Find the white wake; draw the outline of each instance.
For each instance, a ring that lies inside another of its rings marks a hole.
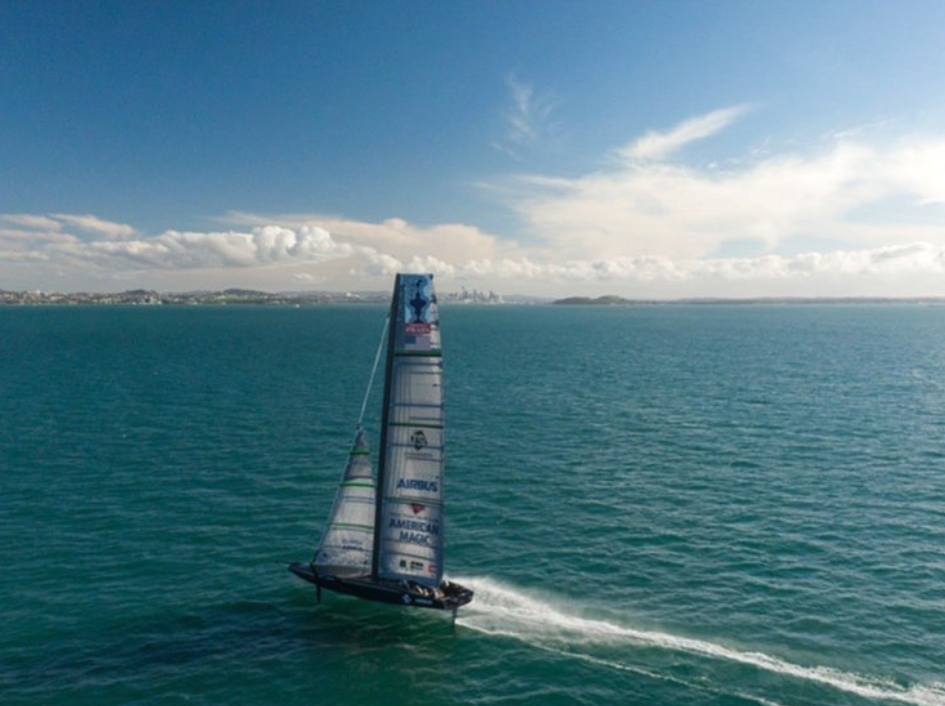
[[[916,684],[904,686],[891,680],[857,674],[822,666],[802,666],[759,652],[740,651],[707,641],[679,636],[661,632],[637,629],[602,620],[588,619],[567,612],[566,600],[540,598],[488,578],[457,578],[458,582],[475,590],[475,600],[461,611],[457,624],[483,633],[510,637],[542,647],[620,644],[660,648],[749,665],[768,672],[822,684],[869,699],[891,701],[922,706],[945,706],[945,683]],[[569,652],[563,653],[601,664],[664,678],[650,670]]]

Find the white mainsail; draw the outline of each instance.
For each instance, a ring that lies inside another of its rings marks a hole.
[[[412,580],[430,586],[439,586],[443,573],[443,514],[444,428],[440,328],[432,275],[401,274],[397,277],[391,315],[385,398],[382,423],[382,445],[378,479],[380,496],[377,517],[375,573],[379,578]]]
[[[372,566],[376,494],[367,440],[365,431],[358,429],[342,479],[329,517],[329,521],[315,556],[315,565],[320,573],[344,577],[364,576],[370,574]]]

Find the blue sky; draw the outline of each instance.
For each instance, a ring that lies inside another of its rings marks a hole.
[[[920,0],[767,0],[635,1],[537,0],[334,2],[231,2],[9,0],[0,4],[0,289],[115,291],[139,286],[171,291],[237,286],[265,289],[386,289],[394,270],[432,269],[446,289],[475,288],[540,295],[614,293],[632,297],[823,295],[945,295],[945,3]]]

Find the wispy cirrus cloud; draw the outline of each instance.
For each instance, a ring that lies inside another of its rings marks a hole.
[[[70,242],[85,238],[98,239],[102,238],[113,239],[130,238],[136,234],[135,229],[129,225],[106,220],[90,214],[81,215],[57,213],[53,214],[35,214],[11,213],[0,215],[0,240],[27,242],[31,240]]]
[[[0,214],[0,222],[4,222],[16,226],[21,226],[29,229],[49,231],[61,231],[63,226],[61,222],[51,217],[43,215],[27,214]]]
[[[90,214],[79,215],[71,214],[53,214],[49,217],[59,222],[64,226],[100,236],[115,239],[121,239],[133,237],[137,231],[129,225],[105,220]]]
[[[135,235],[135,229],[128,225],[102,219],[92,215],[8,213],[0,215],[0,257],[16,253],[18,257],[38,256],[45,247],[65,246],[85,240],[114,239],[126,238]]]
[[[505,126],[505,133],[502,140],[493,144],[497,149],[517,158],[521,149],[536,142],[551,130],[550,118],[558,103],[557,99],[552,92],[537,92],[533,85],[521,81],[514,75],[509,75],[505,81],[510,105],[503,111],[502,115]]]
[[[504,189],[508,205],[518,213],[534,241],[544,244],[560,258],[589,260],[651,256],[681,259],[717,257],[732,240],[751,243],[759,254],[774,252],[805,240],[829,240],[842,249],[858,250],[914,242],[945,243],[945,229],[941,228],[945,198],[945,135],[912,135],[890,140],[836,137],[810,146],[765,154],[722,169],[668,161],[682,145],[716,134],[745,110],[738,106],[685,121],[666,134],[643,136],[621,151],[623,159],[612,161],[596,170],[570,177],[522,174],[507,179],[495,188]]]
[[[739,105],[713,111],[707,114],[683,121],[667,132],[650,131],[615,152],[623,159],[633,162],[664,159],[688,144],[695,141],[709,137],[725,129],[749,109],[749,105]]]

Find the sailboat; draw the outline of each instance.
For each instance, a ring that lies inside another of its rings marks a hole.
[[[371,376],[372,382],[386,338],[387,342],[377,479],[373,477],[368,442],[362,423],[370,391],[369,382],[351,450],[320,544],[311,563],[290,563],[289,571],[315,585],[319,602],[322,589],[375,601],[456,612],[474,598],[471,590],[444,578],[444,423],[442,385],[443,369],[439,319],[432,274],[397,274],[389,313]]]

